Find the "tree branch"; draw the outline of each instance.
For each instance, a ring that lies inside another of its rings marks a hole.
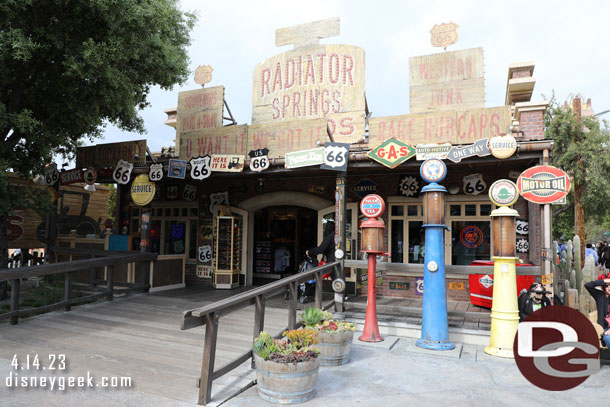
[[[552,216],[555,217],[562,213],[563,213],[573,208],[573,204],[569,204],[571,205],[566,205],[558,210],[553,212]]]

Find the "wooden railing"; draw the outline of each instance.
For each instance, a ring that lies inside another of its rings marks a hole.
[[[0,281],[11,281],[10,311],[0,315],[0,320],[9,318],[9,325],[16,325],[20,316],[44,312],[64,307],[66,311],[70,311],[72,305],[103,298],[112,301],[115,292],[125,293],[138,290],[147,290],[149,286],[147,276],[146,267],[157,258],[157,254],[126,253],[114,254],[108,256],[67,262],[0,270]],[[64,274],[64,300],[56,303],[29,309],[20,309],[19,305],[21,280],[26,278],[47,276],[56,274]],[[74,272],[81,270],[93,270],[106,266],[106,280],[93,280],[95,274],[90,272],[91,280],[91,286],[88,290],[101,292],[81,297],[72,299],[73,280]],[[120,284],[127,287],[116,291],[113,279],[114,266],[127,263],[140,263],[143,267],[139,282],[134,284]],[[98,287],[105,284],[105,288]]]
[[[445,270],[446,274],[460,274],[464,275],[475,274],[488,274],[493,275],[494,271],[494,266],[468,266],[446,265]],[[383,262],[377,262],[376,265],[377,270],[420,273],[423,275],[424,271],[424,264],[412,264]],[[516,268],[516,275],[541,275],[543,274],[540,266],[520,266]],[[368,269],[368,262],[365,260],[345,260],[345,267],[349,268],[364,269]]]
[[[236,295],[200,308],[184,311],[180,328],[184,330],[206,325],[199,392],[198,403],[204,405],[211,400],[211,394],[212,382],[236,368],[251,358],[254,367],[252,348],[218,370],[214,370],[215,357],[219,318],[239,309],[252,304],[256,304],[253,332],[253,340],[263,331],[265,315],[265,299],[278,294],[282,294],[288,289],[290,293],[287,329],[294,329],[302,325],[296,321],[297,311],[297,293],[298,283],[315,279],[315,306],[326,310],[334,306],[334,300],[323,306],[322,301],[322,275],[332,270],[338,273],[342,267],[342,263],[337,261],[265,285],[244,293]],[[276,337],[282,336],[280,332]]]

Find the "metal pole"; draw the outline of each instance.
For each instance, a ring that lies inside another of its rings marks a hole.
[[[368,253],[368,278],[367,301],[367,305],[363,335],[359,337],[359,341],[370,342],[379,342],[384,340],[381,336],[379,332],[376,308],[376,254],[372,253]]]

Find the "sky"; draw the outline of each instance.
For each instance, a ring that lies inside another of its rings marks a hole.
[[[255,66],[266,59],[289,50],[292,46],[275,47],[275,29],[336,17],[340,19],[340,36],[320,40],[322,44],[345,44],[359,46],[365,50],[366,78],[365,86],[368,105],[373,117],[409,114],[409,58],[444,51],[431,45],[429,31],[434,25],[452,21],[459,25],[457,43],[447,47],[448,52],[482,46],[484,53],[486,108],[504,105],[508,66],[513,63],[531,61],[535,63],[534,76],[536,80],[532,101],[548,100],[554,92],[556,99],[563,102],[572,94],[581,94],[585,99],[590,98],[595,113],[610,110],[610,1],[516,0],[509,1],[374,1],[312,0],[295,2],[287,0],[183,0],[181,10],[195,12],[198,16],[188,53],[192,73],[200,64],[213,66],[213,79],[206,87],[225,85],[225,99],[238,124],[250,124],[252,112],[252,79]],[[163,123],[167,116],[162,110],[177,106],[178,92],[199,88],[191,76],[183,86],[176,86],[169,92],[154,87],[148,98],[151,106],[140,112],[148,132],[144,135],[126,132],[109,125],[97,143],[107,143],[147,138],[151,151],[160,151],[161,147],[173,145],[175,130]],[[601,117],[610,121],[610,112]]]

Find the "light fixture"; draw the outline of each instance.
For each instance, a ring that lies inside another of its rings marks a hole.
[[[85,184],[84,190],[91,192],[95,192],[96,190],[94,185],[87,184],[86,186]]]

